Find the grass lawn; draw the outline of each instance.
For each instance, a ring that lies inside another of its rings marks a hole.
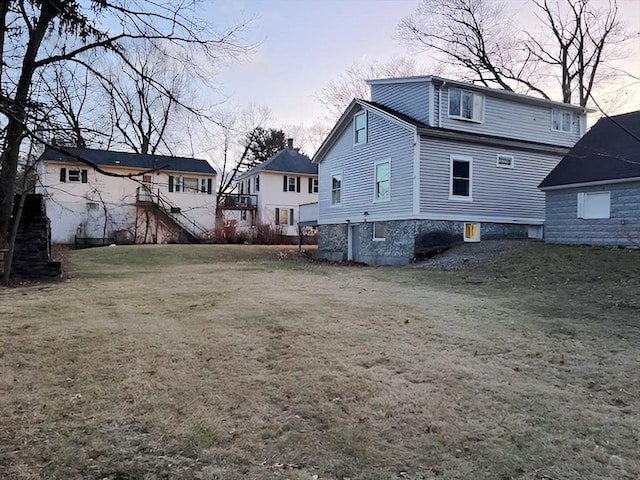
[[[640,479],[640,251],[560,247],[533,244],[463,271],[443,272],[410,267],[342,267],[279,256],[275,247],[199,245],[115,247],[70,252],[66,259],[67,280],[0,290],[0,478],[31,479],[340,479]]]

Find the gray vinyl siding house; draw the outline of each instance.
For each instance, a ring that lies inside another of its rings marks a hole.
[[[444,231],[462,238],[466,223],[475,223],[480,238],[541,236],[544,219],[544,194],[536,188],[584,132],[586,111],[582,108],[434,77],[412,77],[370,81],[372,101],[354,99],[313,158],[319,165],[318,243],[320,256],[337,260],[351,260],[374,264],[402,264],[411,261],[415,254],[415,237],[423,232]],[[553,116],[564,121],[561,132],[553,130]],[[449,104],[450,90],[458,101]]]
[[[640,111],[601,119],[569,152],[540,185],[546,196],[545,241],[549,243],[607,246],[640,247]]]

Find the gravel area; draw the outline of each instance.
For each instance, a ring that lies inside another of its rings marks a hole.
[[[536,243],[535,240],[523,240],[486,240],[476,243],[460,243],[447,250],[440,253],[424,261],[416,263],[416,268],[421,268],[439,270],[462,270],[466,268],[471,267],[505,253],[511,252]]]

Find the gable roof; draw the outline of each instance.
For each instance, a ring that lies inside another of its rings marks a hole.
[[[417,128],[426,128],[427,125],[397,111],[378,103],[355,98],[346,109],[323,142],[315,154],[312,160],[315,163],[320,163],[327,152],[335,142],[348,124],[350,124],[352,115],[358,111],[364,109],[379,113],[391,120],[401,124],[411,130],[416,131]]]
[[[66,154],[48,147],[40,157],[39,161],[52,161],[83,164],[74,157],[81,157],[101,167],[127,167],[144,171],[154,169],[181,172],[199,173],[211,175],[217,175],[215,170],[206,160],[184,157],[178,157],[150,154],[142,154],[83,148],[65,148]]]
[[[476,91],[483,93],[489,96],[508,99],[527,104],[550,106],[565,110],[572,110],[579,113],[596,111],[592,109],[573,104],[568,104],[526,94],[519,93],[501,88],[496,88],[432,75],[430,76],[414,76],[376,79],[372,79],[365,81],[369,85],[398,84],[415,83],[433,83],[436,87],[445,86],[451,86],[457,88]]]
[[[285,148],[268,159],[250,170],[241,174],[238,178],[238,180],[262,171],[267,171],[302,174],[309,175],[318,175],[318,165],[313,163],[307,156],[299,153],[296,149],[290,148]]]
[[[588,183],[614,181],[626,181],[632,179],[640,179],[640,110],[629,113],[600,119],[576,144],[547,176],[538,187],[542,189]]]
[[[320,163],[328,151],[333,145],[343,131],[346,126],[350,124],[353,114],[362,108],[382,115],[398,124],[405,126],[410,130],[421,135],[457,141],[494,145],[503,147],[508,146],[528,151],[552,153],[561,155],[566,153],[569,148],[556,145],[527,140],[523,140],[469,132],[458,130],[430,126],[411,117],[379,103],[360,99],[354,99],[345,111],[313,157],[313,163]]]

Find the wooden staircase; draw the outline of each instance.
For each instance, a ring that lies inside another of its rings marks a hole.
[[[0,249],[0,278],[2,277],[4,270],[4,265],[5,257],[8,251],[7,249]]]

